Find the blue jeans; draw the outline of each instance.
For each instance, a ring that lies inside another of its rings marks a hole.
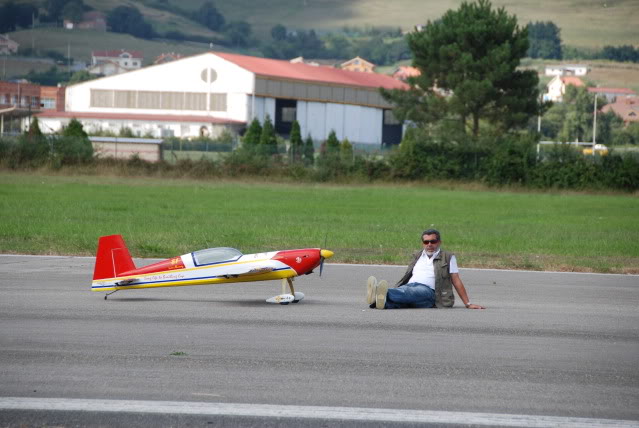
[[[426,285],[419,283],[409,283],[396,288],[389,288],[387,294],[385,309],[410,308],[432,308],[435,304],[435,293],[433,289]]]

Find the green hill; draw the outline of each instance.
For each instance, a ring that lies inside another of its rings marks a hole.
[[[321,31],[335,30],[347,26],[398,26],[405,30],[410,30],[417,24],[422,24],[438,18],[449,9],[456,9],[462,1],[456,0],[350,0],[274,0],[258,2],[252,0],[214,1],[216,6],[228,20],[244,20],[250,23],[257,33],[267,34],[275,24],[280,23],[291,29],[315,29]],[[567,45],[598,48],[607,45],[637,44],[639,40],[639,3],[635,0],[494,0],[492,5],[506,8],[509,13],[516,14],[521,25],[531,21],[552,21],[561,28],[563,41]],[[171,4],[190,10],[196,10],[205,0],[167,0]],[[138,3],[151,4],[157,0],[144,0]],[[102,1],[92,0],[96,6]]]

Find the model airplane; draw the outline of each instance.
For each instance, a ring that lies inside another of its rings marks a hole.
[[[282,293],[266,300],[270,303],[287,304],[291,302],[296,303],[304,298],[304,294],[294,290],[292,281],[294,277],[311,273],[319,266],[321,275],[324,260],[333,256],[333,251],[316,248],[279,251],[244,255],[237,249],[224,247],[205,249],[168,259],[137,269],[121,235],[110,235],[99,238],[96,260],[91,291],[111,292],[104,297],[121,290],[147,288],[274,280],[282,279]],[[290,292],[286,293],[286,284]]]

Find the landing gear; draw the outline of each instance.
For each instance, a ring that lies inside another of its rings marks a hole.
[[[292,278],[286,278],[282,280],[282,294],[273,297],[266,300],[266,302],[271,303],[278,303],[282,305],[287,305],[292,302],[293,303],[297,303],[304,298],[304,294],[300,292],[295,292]],[[286,288],[287,284],[290,291],[290,293],[286,293]]]
[[[104,297],[104,300],[107,300],[107,297],[112,294],[113,294],[119,290],[115,290],[111,292],[106,294]]]

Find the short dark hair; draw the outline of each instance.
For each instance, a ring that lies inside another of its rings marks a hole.
[[[436,235],[437,239],[437,240],[441,240],[440,233],[438,230],[434,229],[428,229],[424,231],[421,236],[423,238],[424,235]]]

